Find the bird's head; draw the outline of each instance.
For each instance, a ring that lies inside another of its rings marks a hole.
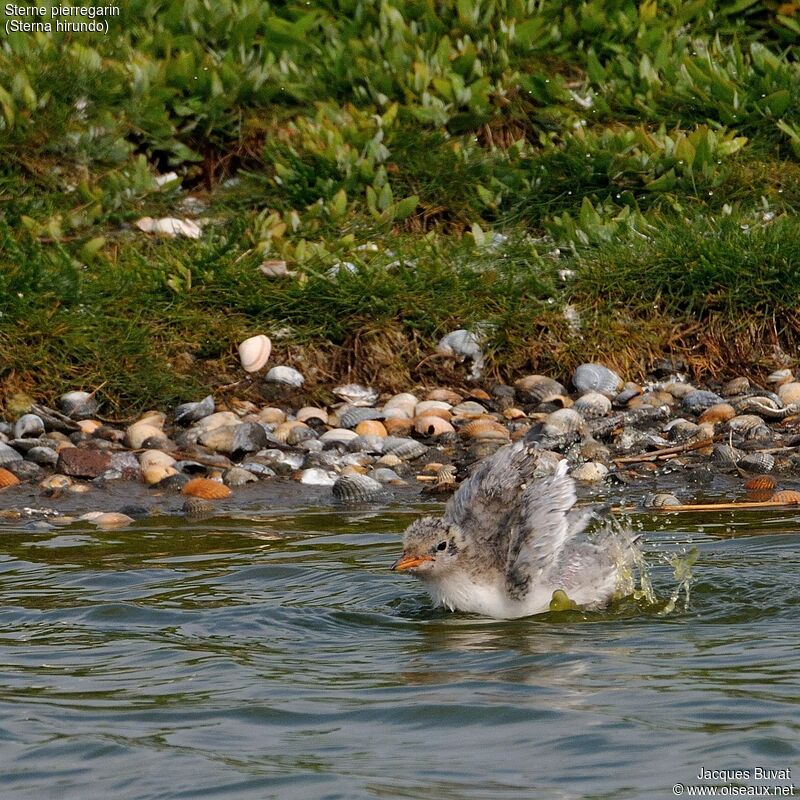
[[[405,531],[403,539],[403,554],[392,566],[392,571],[405,571],[422,578],[431,579],[440,577],[453,569],[458,565],[465,543],[460,531],[454,526],[448,526],[440,518],[426,517],[413,522]]]

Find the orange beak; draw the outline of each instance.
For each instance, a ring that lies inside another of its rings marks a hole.
[[[423,563],[434,559],[430,556],[412,556],[404,554],[391,566],[391,571],[404,571],[418,567]]]

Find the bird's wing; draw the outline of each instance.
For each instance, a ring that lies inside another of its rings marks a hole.
[[[584,529],[591,515],[580,510],[570,511],[576,501],[575,483],[566,473],[567,464],[562,460],[553,476],[538,480],[525,489],[521,497],[519,511],[510,532],[505,573],[508,593],[513,597],[521,599],[538,578],[549,571],[555,564],[564,545],[575,535]]]
[[[517,513],[520,498],[527,484],[532,478],[538,459],[536,450],[529,443],[520,442],[500,448],[493,456],[480,462],[472,475],[461,484],[446,506],[442,519],[446,525],[456,525],[468,536],[480,541],[492,540],[508,530],[510,517]]]

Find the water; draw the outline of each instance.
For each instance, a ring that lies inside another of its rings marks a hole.
[[[116,800],[193,798],[667,798],[675,783],[696,784],[699,769],[798,769],[800,724],[799,519],[790,512],[690,517],[640,516],[633,520],[645,530],[655,589],[666,599],[675,582],[663,555],[699,547],[689,606],[665,616],[632,601],[604,613],[567,612],[508,623],[432,611],[420,584],[387,571],[398,552],[399,534],[420,509],[397,506],[376,510],[330,512],[272,508],[197,523],[167,516],[147,519],[124,531],[100,532],[81,525],[40,533],[6,521],[0,535],[0,798],[112,798]],[[750,780],[744,786],[792,784],[792,780]]]

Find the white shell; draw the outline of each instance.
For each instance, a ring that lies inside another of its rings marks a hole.
[[[265,377],[265,381],[284,384],[295,387],[299,387],[303,385],[304,381],[303,375],[298,371],[293,368],[285,366],[276,366],[269,370]]]
[[[268,361],[271,351],[271,340],[265,335],[261,334],[249,338],[240,343],[238,350],[241,363],[244,370],[248,372],[256,372],[262,368]]]
[[[157,234],[172,238],[179,236],[195,239],[199,239],[202,234],[202,230],[197,223],[187,219],[180,219],[168,217],[159,219],[154,219],[150,217],[145,217],[140,219],[135,223],[138,228],[144,232]]]

